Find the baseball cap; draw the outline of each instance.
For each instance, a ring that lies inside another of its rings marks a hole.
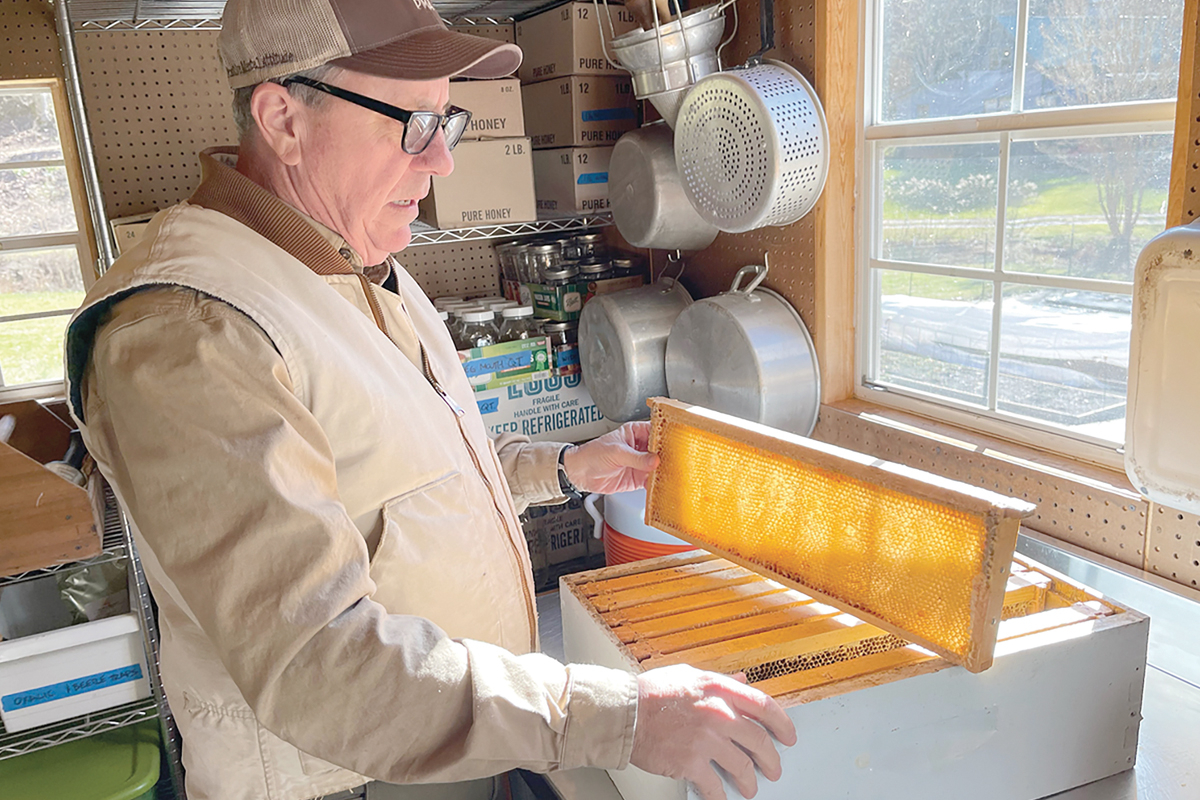
[[[523,57],[518,46],[449,30],[429,0],[227,0],[218,45],[232,89],[239,89],[329,63],[354,71],[399,79],[428,80],[448,77],[497,78],[515,72]]]

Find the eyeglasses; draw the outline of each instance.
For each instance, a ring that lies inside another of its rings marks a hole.
[[[430,111],[409,111],[360,94],[302,76],[293,75],[280,82],[284,88],[292,84],[300,84],[331,95],[401,122],[405,125],[401,146],[404,152],[413,155],[421,154],[432,141],[438,127],[443,130],[447,148],[451,150],[457,145],[471,120],[471,112],[452,105],[445,115]]]

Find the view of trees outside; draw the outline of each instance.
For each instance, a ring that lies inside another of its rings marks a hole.
[[[1082,128],[1069,137],[1014,133],[1009,152],[1002,267],[1004,271],[1000,341],[991,342],[992,282],[879,269],[879,372],[874,379],[986,406],[989,360],[998,357],[997,408],[1117,441],[1122,440],[1131,304],[1127,294],[1022,285],[1019,273],[1130,283],[1140,248],[1164,228],[1172,142],[1171,134],[1103,135]],[[1030,0],[1024,90],[1015,104],[1013,96],[1018,4],[1016,0],[880,0],[883,46],[878,120],[886,122],[1173,99],[1177,86],[1183,0]],[[994,142],[924,145],[913,139],[878,148],[882,171],[882,260],[993,270],[995,265],[1000,136]]]
[[[62,377],[62,334],[68,316],[13,320],[4,318],[54,310],[72,311],[82,301],[84,289],[77,252],[73,245],[28,247],[12,241],[13,237],[26,237],[50,234],[74,234],[76,223],[65,166],[39,164],[63,159],[50,91],[27,88],[19,91],[0,91],[0,283],[0,386],[58,379]]]

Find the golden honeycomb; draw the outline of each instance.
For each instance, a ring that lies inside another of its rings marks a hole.
[[[665,400],[653,401],[651,448],[661,459],[648,488],[646,522],[777,580],[799,588],[977,671],[990,666],[1019,519],[1034,510],[1029,504],[779,432],[716,413]]]

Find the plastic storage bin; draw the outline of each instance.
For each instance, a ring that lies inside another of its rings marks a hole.
[[[157,720],[146,722],[6,760],[0,762],[0,796],[7,798],[43,798],[57,800],[155,800],[154,788],[160,773],[160,757]]]
[[[150,694],[141,631],[136,615],[130,613],[0,643],[0,718],[8,732],[16,732],[145,698]]]

